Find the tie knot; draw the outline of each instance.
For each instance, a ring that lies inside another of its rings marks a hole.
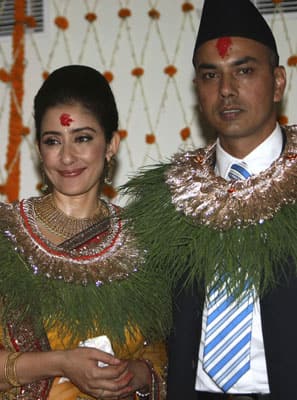
[[[252,174],[248,171],[246,163],[242,162],[237,162],[239,163],[234,163],[232,164],[228,173],[228,178],[232,180],[241,180],[248,179],[251,175]]]

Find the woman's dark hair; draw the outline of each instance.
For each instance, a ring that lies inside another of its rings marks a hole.
[[[52,72],[44,82],[34,98],[34,116],[37,142],[39,143],[41,132],[41,123],[45,113],[50,108],[58,105],[79,103],[91,113],[97,120],[104,132],[106,141],[109,143],[112,137],[112,133],[118,129],[118,112],[114,97],[110,87],[107,81],[101,73],[91,67],[80,65],[69,65],[60,68]]]

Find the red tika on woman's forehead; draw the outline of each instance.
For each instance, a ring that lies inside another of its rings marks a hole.
[[[60,118],[60,122],[62,126],[70,126],[71,122],[75,121],[71,118],[70,114],[64,113],[62,114],[61,114]]]
[[[223,58],[225,57],[229,49],[232,44],[232,41],[230,37],[222,37],[217,40],[216,46],[218,50],[219,55]]]

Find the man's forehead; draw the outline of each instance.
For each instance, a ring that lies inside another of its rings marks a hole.
[[[222,37],[215,39],[210,40],[202,44],[197,51],[195,57],[195,61],[196,65],[201,62],[205,63],[206,62],[210,63],[211,60],[224,61],[234,59],[234,60],[243,58],[247,57],[251,59],[256,59],[263,56],[267,50],[263,44],[251,39],[241,37],[232,36],[228,37]]]
[[[224,36],[226,37],[221,37],[217,39],[216,46],[218,53],[221,58],[224,58],[227,54],[228,56],[229,49],[231,48],[232,44],[232,38],[228,36]]]

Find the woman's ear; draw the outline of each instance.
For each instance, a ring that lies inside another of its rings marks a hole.
[[[120,142],[120,136],[118,132],[118,131],[113,132],[113,133],[111,141],[107,144],[106,156],[106,160],[109,162],[110,160],[118,151],[119,146]]]
[[[40,163],[42,163],[43,159],[42,161],[42,157],[40,151],[40,147],[38,142],[35,142],[35,149],[39,159]]]

